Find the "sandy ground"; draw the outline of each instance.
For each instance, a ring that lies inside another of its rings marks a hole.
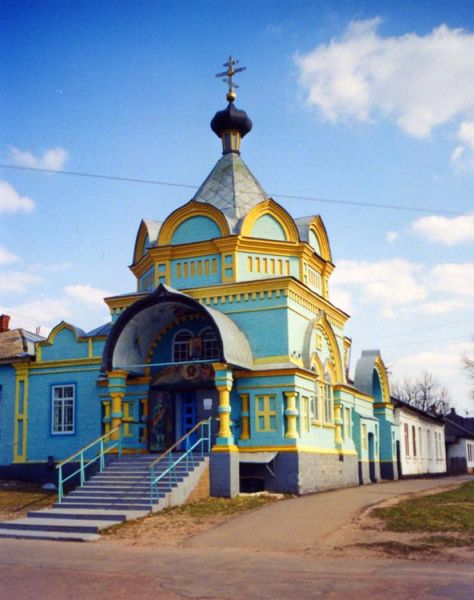
[[[340,558],[364,560],[391,557],[410,560],[421,559],[428,559],[432,561],[443,561],[470,562],[474,561],[474,546],[451,547],[432,543],[427,539],[434,533],[411,533],[387,531],[384,527],[384,522],[372,514],[375,507],[387,507],[396,504],[405,499],[436,494],[459,487],[460,483],[445,485],[440,485],[434,488],[414,493],[409,493],[377,503],[363,509],[345,524],[336,531],[323,538],[313,550],[326,558]],[[454,533],[449,537],[457,537]]]

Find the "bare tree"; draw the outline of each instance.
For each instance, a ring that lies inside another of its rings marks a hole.
[[[473,359],[474,354],[470,356],[468,354],[464,354],[462,358],[463,364],[464,367],[467,373],[469,378],[474,382],[474,357]],[[474,386],[471,392],[472,397],[474,398]]]
[[[395,383],[392,387],[392,392],[394,396],[407,404],[415,407],[435,415],[444,415],[450,412],[451,406],[451,399],[448,390],[443,386],[439,382],[431,373],[424,371],[419,378],[414,380],[406,379],[401,382]]]

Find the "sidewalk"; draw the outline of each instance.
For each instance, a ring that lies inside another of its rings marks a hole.
[[[430,479],[417,479],[392,482],[386,482],[313,494],[275,503],[241,515],[187,540],[183,546],[198,548],[222,548],[267,551],[295,552],[307,550],[315,545],[317,541],[333,532],[356,516],[363,508],[393,497],[472,480],[472,475],[455,477],[438,477]]]

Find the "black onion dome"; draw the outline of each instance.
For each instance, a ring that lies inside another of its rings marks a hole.
[[[231,101],[225,109],[216,113],[211,122],[211,128],[218,137],[221,137],[221,133],[226,130],[236,130],[240,132],[241,139],[252,130],[252,122],[245,111],[237,109]]]

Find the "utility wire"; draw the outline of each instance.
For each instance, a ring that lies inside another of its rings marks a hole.
[[[463,215],[463,212],[445,209],[431,208],[404,205],[384,204],[368,202],[361,202],[346,200],[342,200],[295,195],[281,194],[269,194],[271,197],[292,200],[299,200],[340,205],[346,205],[362,207],[404,211],[433,214]],[[136,178],[72,171],[57,170],[4,164],[0,164],[0,168],[16,170],[29,171],[90,178],[133,183],[173,187],[191,189],[198,189],[199,185],[194,185],[182,183]]]
[[[381,340],[389,338],[404,336],[408,334],[429,331],[433,330],[433,326],[429,327],[414,329],[409,331],[392,334],[382,336],[375,338],[376,337],[358,339],[358,343],[370,341],[375,340]],[[469,318],[438,324],[436,324],[436,328],[445,327],[455,325],[461,323],[470,322],[474,321],[474,318]]]
[[[462,340],[466,338],[471,337],[470,334],[466,334],[466,335],[454,337],[443,338],[439,338],[409,342],[403,342],[394,344],[390,344],[386,345],[380,344],[381,348],[387,348],[403,346],[408,345],[413,345],[429,343],[445,341],[449,341]]]

